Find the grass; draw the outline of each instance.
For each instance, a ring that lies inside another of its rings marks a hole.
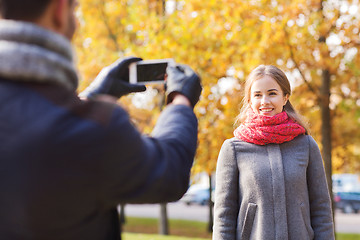
[[[337,233],[336,236],[336,240],[360,240],[360,235],[358,234],[351,234]]]
[[[207,233],[207,223],[195,221],[181,220],[177,220],[169,219],[169,227],[170,235],[168,236],[157,235],[158,231],[158,219],[152,218],[144,218],[126,217],[126,223],[123,227],[123,240],[211,240],[211,233]],[[336,233],[336,240],[360,240],[360,234],[352,234]]]
[[[197,221],[179,220],[169,219],[169,231],[171,235],[186,237],[199,238],[211,239],[212,234],[207,232],[207,223]],[[150,218],[142,218],[126,217],[126,223],[123,227],[123,232],[136,233],[157,234],[159,231],[158,223],[158,219]]]
[[[211,238],[196,238],[190,237],[192,238],[187,237],[173,236],[163,236],[154,234],[150,234],[124,233],[122,236],[123,240],[207,240]]]

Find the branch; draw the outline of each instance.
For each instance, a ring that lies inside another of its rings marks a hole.
[[[284,32],[285,32],[287,46],[289,47],[290,51],[290,58],[293,62],[295,65],[295,67],[299,72],[303,80],[311,92],[313,92],[317,97],[319,96],[318,92],[314,89],[310,82],[310,81],[307,80],[302,70],[301,70],[299,65],[295,59],[293,48],[290,42],[289,34],[288,33],[286,29],[287,28],[284,28]]]
[[[116,35],[113,32],[111,28],[109,23],[107,14],[105,12],[105,0],[103,0],[101,1],[102,5],[102,8],[100,9],[103,19],[103,21],[108,31],[110,39],[112,40],[115,46],[117,52],[121,51],[120,50],[120,48],[118,44]]]
[[[343,46],[345,49],[349,49],[353,47],[360,47],[360,41],[356,40],[352,40],[348,43],[343,44]]]

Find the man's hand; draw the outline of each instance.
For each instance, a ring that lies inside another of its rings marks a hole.
[[[134,92],[141,92],[146,90],[146,87],[144,85],[130,84],[129,81],[129,65],[134,62],[142,60],[141,58],[129,57],[128,58],[120,59],[115,62],[109,66],[103,68],[99,74],[91,84],[84,91],[79,94],[80,97],[85,98],[91,98],[97,95],[104,94],[110,95],[119,98],[127,94]]]
[[[166,103],[171,103],[178,94],[184,95],[190,102],[193,108],[195,106],[199,99],[202,89],[200,77],[187,65],[177,65],[175,66],[168,66],[167,71],[167,78],[166,83],[167,87],[166,89],[167,99]]]

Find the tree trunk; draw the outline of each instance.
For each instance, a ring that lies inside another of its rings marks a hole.
[[[168,217],[167,214],[167,203],[161,203],[160,206],[160,211],[159,234],[164,235],[169,235]],[[165,87],[164,85],[157,88],[156,89],[160,92],[162,92],[163,90],[162,96],[159,102],[159,106],[161,112],[162,111],[166,105],[166,96],[164,92],[165,92]]]
[[[212,175],[210,174],[208,175],[209,179],[209,200],[208,204],[209,210],[209,216],[208,227],[208,231],[210,234],[213,230],[213,207],[212,190]]]
[[[321,118],[322,126],[321,124],[322,146],[322,155],[324,162],[329,194],[331,198],[333,218],[334,225],[335,224],[334,211],[335,210],[334,205],[332,187],[332,160],[331,156],[332,148],[332,141],[331,134],[332,130],[331,126],[330,101],[331,76],[328,69],[322,69],[322,78],[320,90],[320,104]],[[323,2],[326,0],[319,0],[319,10],[322,15],[322,20],[325,20],[324,10],[324,6]],[[327,35],[321,35],[318,42],[326,45],[326,40],[329,36],[329,32]]]
[[[123,225],[126,223],[125,210],[125,204],[120,204],[120,224]]]
[[[320,98],[321,120],[322,124],[321,128],[322,140],[322,155],[324,162],[328,187],[332,202],[332,208],[334,214],[334,207],[332,189],[332,163],[331,154],[332,150],[331,133],[332,130],[331,125],[331,119],[329,103],[330,103],[330,72],[325,68],[322,72],[322,82],[320,92]]]
[[[169,235],[168,221],[167,212],[167,204],[165,203],[161,203],[160,206],[160,221],[159,230],[159,234],[164,235]]]

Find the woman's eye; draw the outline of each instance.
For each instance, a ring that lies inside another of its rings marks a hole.
[[[262,95],[258,94],[255,94],[254,97],[260,97]]]
[[[277,95],[276,92],[272,92],[268,95]]]

